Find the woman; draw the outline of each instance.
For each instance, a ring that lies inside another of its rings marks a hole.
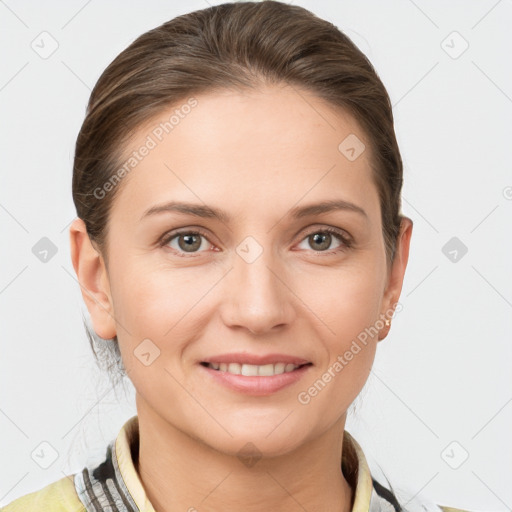
[[[108,66],[94,88],[76,146],[72,194],[78,214],[70,229],[72,260],[96,335],[112,344],[136,390],[137,415],[130,419],[107,449],[106,460],[14,501],[3,510],[99,511],[189,511],[274,510],[377,511],[404,510],[394,493],[371,476],[363,451],[345,428],[347,412],[368,378],[379,341],[386,337],[399,302],[408,256],[413,221],[400,213],[402,167],[388,94],[369,61],[339,29],[299,7],[272,1],[220,5],[181,16],[139,37]],[[428,510],[456,510],[432,505]]]

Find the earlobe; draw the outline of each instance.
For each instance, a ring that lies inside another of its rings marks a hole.
[[[107,270],[103,258],[93,245],[87,232],[84,221],[77,217],[72,223],[69,229],[71,257],[73,266],[79,282],[83,298],[89,312],[94,329],[97,335],[105,339],[110,339],[117,335]]]
[[[397,241],[395,256],[391,269],[386,289],[384,293],[383,302],[383,310],[380,316],[384,315],[390,322],[385,322],[385,326],[380,330],[378,340],[379,341],[383,340],[388,334],[391,326],[391,318],[389,318],[389,312],[394,311],[396,303],[398,303],[401,292],[409,255],[410,242],[413,228],[413,221],[409,218],[404,216],[401,223],[399,235]]]

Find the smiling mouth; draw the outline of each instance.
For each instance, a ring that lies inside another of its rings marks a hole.
[[[249,376],[247,377],[256,376],[268,377],[285,373],[290,373],[305,366],[311,366],[313,363],[308,363],[297,365],[290,363],[280,363],[259,365],[232,363],[214,363],[202,362],[201,365],[211,369],[236,375]]]

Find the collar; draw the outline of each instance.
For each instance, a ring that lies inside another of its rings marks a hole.
[[[135,467],[134,461],[138,455],[139,447],[139,429],[138,416],[134,415],[125,423],[115,439],[108,446],[105,460],[99,465],[88,466],[74,476],[75,489],[87,512],[95,512],[106,509],[115,512],[156,512],[149,500]],[[345,430],[344,435],[342,457],[342,471],[354,491],[352,512],[395,512],[401,510],[390,492],[373,480],[364,454],[360,446],[350,433]]]

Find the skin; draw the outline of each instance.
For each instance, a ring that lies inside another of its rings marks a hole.
[[[413,221],[403,220],[393,263],[387,267],[378,194],[372,179],[370,143],[355,120],[312,94],[281,84],[244,92],[224,91],[195,96],[199,104],[123,179],[112,207],[107,242],[108,265],[87,235],[83,221],[76,218],[70,229],[72,260],[95,331],[102,338],[118,337],[124,365],[135,388],[140,430],[140,450],[137,469],[152,504],[158,512],[181,510],[221,511],[302,510],[348,511],[354,495],[340,469],[343,435],[347,411],[369,377],[378,342],[389,334],[385,326],[306,406],[298,401],[297,394],[308,389],[350,346],[357,335],[373,324],[399,300],[408,257]],[[208,357],[231,352],[295,354],[313,363],[303,379],[269,396],[250,396],[233,391],[207,379],[198,363]],[[223,209],[233,218],[229,223],[169,211],[139,220],[147,209],[170,200],[191,202]],[[345,209],[293,220],[286,215],[293,207],[341,198],[363,208],[367,217]],[[157,240],[174,229],[202,227],[207,236],[190,254],[179,237],[159,248]],[[366,143],[366,150],[352,163],[337,148],[350,133]],[[137,131],[126,148],[128,153],[141,146],[153,127],[170,116],[176,105]],[[264,252],[249,264],[235,250],[248,235],[255,239]],[[354,240],[349,248],[334,236],[323,244],[308,237],[328,227],[339,228]],[[133,352],[148,337],[161,353],[149,366],[143,365]],[[236,453],[250,441],[255,445],[262,458],[250,468],[242,463]]]

